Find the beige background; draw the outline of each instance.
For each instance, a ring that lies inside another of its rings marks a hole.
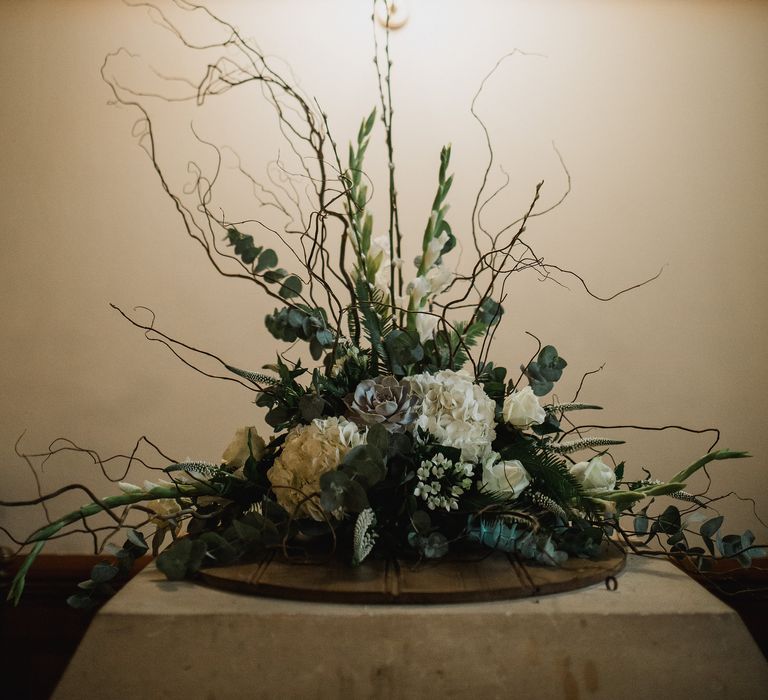
[[[392,38],[402,220],[412,258],[434,193],[437,158],[442,143],[453,142],[455,180],[450,221],[466,245],[470,209],[485,161],[483,136],[468,112],[473,93],[498,58],[515,47],[548,56],[508,60],[489,83],[478,105],[491,131],[498,161],[511,175],[510,187],[488,211],[488,224],[499,226],[522,212],[537,180],[545,179],[544,202],[557,200],[566,182],[551,145],[557,143],[573,176],[573,192],[561,209],[531,224],[528,235],[548,261],[579,270],[599,294],[608,294],[665,269],[657,282],[606,305],[592,300],[570,281],[570,291],[523,274],[513,282],[493,357],[513,368],[534,350],[526,330],[557,346],[570,365],[559,394],[570,398],[584,372],[605,366],[588,380],[582,398],[605,405],[601,422],[722,428],[722,446],[750,450],[754,459],[716,465],[713,489],[757,498],[759,513],[768,513],[765,344],[768,189],[768,4],[755,2],[544,2],[413,0],[411,22]],[[25,463],[13,455],[13,444],[24,429],[23,448],[37,452],[61,434],[106,455],[128,450],[145,433],[176,458],[217,459],[235,427],[263,421],[246,391],[197,376],[118,317],[107,304],[152,306],[160,327],[247,368],[273,360],[277,344],[265,335],[261,318],[274,306],[246,284],[220,279],[184,232],[131,131],[136,114],[111,105],[98,71],[106,52],[125,45],[175,75],[192,67],[168,34],[153,26],[145,11],[114,2],[34,2],[0,4],[0,126],[3,160],[0,187],[3,253],[0,263],[1,351],[0,481],[3,499],[33,496],[36,487]],[[212,2],[267,51],[289,61],[306,91],[321,100],[343,145],[376,101],[368,2],[361,0]],[[256,173],[279,151],[272,116],[255,91],[237,105],[228,101],[194,123],[208,136],[237,149]],[[709,438],[673,432],[653,434],[624,430],[628,444],[616,452],[638,476],[643,465],[663,479],[707,450]],[[41,477],[46,491],[76,479],[106,496],[111,490],[88,459],[66,458],[48,462]],[[185,177],[189,118],[169,110],[161,144]],[[0,523],[20,536],[42,522],[42,510],[0,510]],[[383,140],[378,132],[370,151],[370,172],[380,185],[374,205],[384,221]],[[733,499],[721,504],[733,530],[750,526],[766,541],[747,504]],[[88,538],[55,543],[57,551],[87,549]],[[70,493],[51,511],[79,505],[83,496]]]

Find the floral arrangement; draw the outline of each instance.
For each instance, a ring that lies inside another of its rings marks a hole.
[[[223,51],[186,97],[201,104],[225,92],[256,83],[275,108],[280,127],[299,158],[312,206],[309,214],[296,216],[299,200],[274,187],[270,204],[288,215],[283,234],[296,236],[300,270],[284,270],[257,220],[231,221],[214,205],[218,177],[196,170],[192,205],[170,185],[156,152],[152,119],[140,92],[111,77],[109,56],[102,72],[117,102],[141,110],[141,141],[189,236],[199,243],[219,273],[253,283],[280,305],[264,319],[268,331],[279,343],[307,343],[314,367],[283,356],[258,371],[243,370],[124,314],[129,321],[169,347],[216,359],[233,379],[251,389],[273,433],[261,436],[255,427],[240,427],[217,463],[190,460],[163,464],[161,479],[138,486],[122,481],[115,495],[97,500],[35,531],[22,543],[33,547],[13,584],[9,597],[19,600],[29,567],[48,539],[102,511],[110,512],[129,533],[125,545],[108,549],[117,559],[99,564],[71,601],[76,606],[91,605],[149,546],[140,526],[126,526],[126,512],[143,513],[159,569],[173,580],[192,575],[202,566],[227,564],[275,550],[294,560],[334,554],[356,567],[372,556],[435,560],[462,549],[500,550],[541,566],[559,566],[569,557],[597,557],[605,543],[617,539],[637,551],[652,553],[650,542],[660,542],[671,556],[688,557],[704,569],[716,555],[737,557],[746,566],[757,552],[752,533],[722,536],[720,515],[703,520],[698,529],[702,547],[691,542],[690,513],[708,507],[708,496],[685,491],[690,478],[712,461],[746,457],[744,452],[713,449],[663,483],[650,475],[630,476],[608,451],[622,440],[594,435],[578,426],[575,416],[601,409],[597,404],[551,398],[568,364],[553,345],[539,345],[532,357],[517,357],[513,368],[489,360],[493,337],[504,314],[504,284],[510,275],[532,267],[547,277],[555,271],[536,255],[524,234],[539,201],[541,182],[535,189],[529,209],[481,248],[474,214],[471,229],[478,258],[468,274],[455,273],[451,255],[457,241],[448,220],[451,146],[440,152],[435,195],[412,269],[403,259],[392,140],[391,67],[388,27],[382,45],[374,32],[381,105],[364,119],[344,161],[324,113],[232,26],[202,7],[176,0],[176,10],[203,13],[226,38],[205,47]],[[389,210],[384,227],[374,221],[364,160],[378,116],[383,128],[389,163]],[[158,9],[154,17],[191,49],[178,25]],[[648,508],[660,496],[677,500],[655,515]]]

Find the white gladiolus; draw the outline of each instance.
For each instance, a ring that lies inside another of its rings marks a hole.
[[[426,274],[426,278],[429,285],[429,295],[432,296],[444,291],[453,280],[456,274],[443,265],[431,267]]]
[[[444,247],[448,241],[449,237],[447,232],[443,231],[441,234],[432,238],[427,246],[427,250],[423,257],[423,264],[420,268],[426,271],[433,267],[440,256]]]
[[[423,343],[432,338],[440,318],[437,314],[430,314],[421,312],[417,312],[415,320],[415,324],[421,343]]]

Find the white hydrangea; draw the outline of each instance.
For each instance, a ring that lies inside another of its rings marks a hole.
[[[495,402],[487,396],[482,388],[473,382],[469,374],[448,370],[443,370],[433,374],[423,374],[407,377],[404,381],[408,383],[412,392],[422,399],[421,414],[413,426],[428,432],[440,445],[461,449],[461,461],[480,462],[491,452],[491,443],[495,437]]]
[[[320,491],[319,481],[322,475],[337,468],[348,451],[366,441],[367,431],[361,431],[357,425],[343,418],[316,419],[310,424],[296,427],[288,433],[282,450],[267,474],[279,504],[290,513],[295,512],[295,517],[308,517],[322,522],[327,517],[321,509],[318,498],[306,498]]]

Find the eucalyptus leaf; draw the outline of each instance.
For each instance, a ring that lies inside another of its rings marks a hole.
[[[302,293],[303,285],[301,279],[295,275],[289,275],[282,283],[278,293],[282,298],[287,299],[293,298],[298,296]]]
[[[278,257],[274,250],[270,249],[265,249],[259,256],[256,268],[256,272],[261,272],[268,268],[275,268],[278,263]]]
[[[705,538],[712,538],[721,526],[724,520],[724,516],[718,516],[708,520],[701,524],[700,529],[700,534]]]
[[[95,583],[104,583],[112,580],[120,572],[117,566],[102,562],[93,566],[90,574],[91,580]]]

